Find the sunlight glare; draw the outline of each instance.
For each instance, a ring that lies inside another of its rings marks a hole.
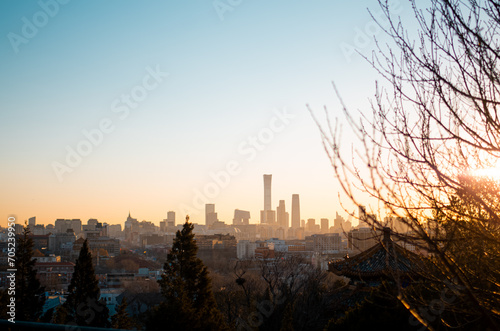
[[[485,177],[491,179],[500,180],[500,164],[497,164],[496,166],[488,168],[481,169],[477,169],[472,172],[473,175],[477,177]]]

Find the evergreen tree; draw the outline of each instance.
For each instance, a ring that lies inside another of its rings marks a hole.
[[[43,311],[43,307],[45,300],[44,289],[37,278],[37,271],[33,268],[37,260],[32,260],[33,252],[33,240],[29,237],[30,233],[29,227],[25,226],[22,233],[17,240],[17,248],[15,268],[17,269],[16,274],[16,292],[15,296],[16,302],[16,319],[22,321],[37,321],[40,317]]]
[[[211,288],[211,281],[208,275],[208,270],[201,260],[196,256],[198,248],[194,239],[193,224],[189,222],[188,215],[182,231],[177,231],[171,250],[164,265],[164,273],[159,283],[163,296],[167,299],[157,309],[148,323],[148,329],[163,329],[167,325],[175,330],[227,330],[227,327],[217,306]]]
[[[92,262],[92,257],[89,249],[87,240],[85,240],[82,247],[78,258],[76,262],[75,268],[68,290],[69,294],[64,305],[67,314],[65,323],[72,322],[84,326],[107,327],[109,324],[108,320],[109,314],[109,310],[103,302],[99,301],[100,291]],[[62,317],[64,314],[56,314]]]
[[[295,308],[293,304],[289,303],[286,307],[285,310],[281,324],[281,326],[280,331],[294,331],[294,318],[293,314],[294,312],[294,308]]]
[[[56,324],[63,324],[68,323],[70,319],[69,317],[68,310],[66,307],[66,305],[60,305],[56,307],[55,312],[53,318],[53,323]]]
[[[131,329],[134,327],[134,323],[132,318],[128,315],[127,310],[128,305],[125,297],[124,297],[121,303],[117,308],[117,310],[116,314],[111,317],[111,327],[115,329]]]

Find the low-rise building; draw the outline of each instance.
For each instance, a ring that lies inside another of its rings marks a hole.
[[[71,262],[36,262],[34,268],[37,272],[37,276],[42,286],[44,286],[47,291],[53,290],[58,291],[67,290],[70,283],[73,275],[75,264]]]
[[[251,259],[255,257],[255,249],[257,248],[257,244],[248,240],[240,240],[237,244],[237,258],[240,259]]]

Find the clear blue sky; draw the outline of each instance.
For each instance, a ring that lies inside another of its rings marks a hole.
[[[250,210],[253,223],[259,220],[259,210],[263,208],[263,174],[273,174],[273,207],[283,198],[290,212],[291,194],[300,193],[303,218],[334,218],[336,210],[343,214],[337,196],[339,188],[321,144],[319,133],[306,108],[306,102],[317,110],[327,104],[333,117],[342,116],[330,82],[335,81],[349,106],[354,109],[366,106],[368,97],[374,94],[375,73],[358,54],[346,55],[346,45],[354,46],[368,56],[375,43],[360,36],[359,31],[372,31],[383,42],[384,36],[375,30],[366,8],[378,10],[373,1],[346,2],[329,0],[227,1],[69,1],[65,4],[50,0],[34,1],[0,1],[0,127],[0,184],[0,225],[5,225],[7,216],[13,214],[21,221],[35,215],[40,223],[51,223],[57,218],[94,218],[111,223],[123,223],[130,209],[133,217],[159,222],[170,209],[176,211],[179,222],[188,208],[194,222],[204,223],[203,212],[196,208],[197,191],[203,192],[208,187],[210,203],[215,203],[220,220],[231,223],[234,209]],[[229,183],[217,182],[211,174],[235,165]],[[68,149],[77,150],[79,145],[87,153],[71,165],[67,163]],[[276,123],[273,118],[284,109],[295,117]],[[99,129],[103,134],[94,136],[94,145],[82,131],[94,132]],[[138,102],[126,103],[123,98],[135,92]],[[398,14],[410,14],[407,4],[400,4]],[[251,137],[260,135],[257,144],[252,148]],[[220,4],[219,13],[213,4]]]

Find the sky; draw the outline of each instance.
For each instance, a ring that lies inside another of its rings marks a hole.
[[[300,194],[302,219],[334,218],[337,212],[346,218],[341,202],[354,211],[347,198],[339,196],[340,189],[322,144],[318,128],[307,110],[306,103],[320,113],[326,105],[331,117],[342,119],[341,107],[332,87],[334,81],[349,108],[364,111],[374,93],[375,81],[380,78],[359,53],[369,56],[375,46],[374,37],[383,43],[386,38],[374,22],[367,9],[376,15],[380,10],[373,1],[316,0],[312,2],[294,0],[148,1],[71,1],[63,0],[17,1],[0,1],[0,226],[6,226],[9,215],[21,222],[35,215],[39,224],[53,223],[57,218],[97,218],[100,222],[123,223],[130,212],[133,217],[158,224],[170,210],[175,211],[179,223],[189,213],[192,222],[204,223],[204,203],[214,203],[220,220],[231,224],[235,208],[250,211],[252,223],[257,223],[263,204],[263,174],[272,174],[272,203],[275,208],[282,199],[290,213],[292,194]],[[403,16],[411,14],[410,8],[401,1],[393,1],[394,14]],[[345,128],[343,142],[353,144],[351,134]]]

